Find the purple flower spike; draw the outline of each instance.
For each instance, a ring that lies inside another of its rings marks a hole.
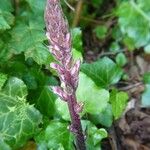
[[[62,88],[58,86],[53,86],[55,87],[52,87],[53,92],[59,96],[62,100],[67,101],[68,97],[66,93],[64,92]]]
[[[62,9],[60,4],[60,0],[47,0],[45,15],[45,19],[47,32],[46,35],[51,46],[50,51],[53,55],[58,63],[52,63],[50,64],[51,68],[55,69],[57,72],[61,82],[61,86],[63,83],[63,87],[58,86],[54,87],[52,87],[54,93],[58,95],[61,99],[67,102],[71,118],[71,126],[70,130],[75,134],[76,140],[76,149],[79,150],[86,150],[85,141],[85,140],[82,129],[81,124],[79,113],[82,111],[83,105],[77,103],[76,96],[75,92],[78,85],[79,72],[80,68],[80,60],[74,62],[71,52],[72,47],[71,46],[71,35],[69,31],[68,23],[63,14]]]

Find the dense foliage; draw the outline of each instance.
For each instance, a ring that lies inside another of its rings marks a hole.
[[[48,66],[54,59],[48,50],[47,39],[45,35],[45,25],[43,16],[45,7],[45,0],[1,0],[0,3],[0,87],[0,149],[5,150],[18,149],[24,147],[28,141],[33,141],[39,150],[74,150],[73,136],[68,129],[70,122],[70,118],[67,105],[56,96],[51,90],[50,86],[58,85],[59,81],[57,77],[57,73]],[[74,59],[81,59],[83,63],[81,67],[79,78],[79,85],[76,93],[78,101],[83,102],[84,106],[81,114],[82,120],[82,125],[86,136],[87,146],[88,150],[100,150],[100,142],[108,136],[107,129],[112,126],[113,121],[120,118],[126,106],[128,99],[128,93],[119,90],[116,85],[121,80],[126,80],[127,76],[123,68],[128,61],[123,51],[125,49],[132,51],[143,47],[146,54],[150,52],[150,0],[127,0],[117,1],[114,8],[109,12],[103,13],[99,10],[105,1],[101,0],[94,0],[89,4],[96,10],[91,13],[88,9],[89,3],[85,1],[82,14],[83,15],[92,19],[96,16],[104,18],[102,24],[93,27],[93,33],[100,42],[109,37],[111,38],[111,42],[107,46],[107,51],[117,54],[114,60],[105,56],[98,59],[91,63],[86,62],[83,57],[84,55],[82,29],[85,30],[90,26],[89,20],[81,20],[80,27],[71,29],[73,46],[72,51]],[[142,102],[144,106],[149,106],[148,96],[150,95],[150,73],[144,74],[144,81],[147,85],[147,89],[142,97]],[[70,23],[71,24],[73,16],[73,12],[69,10],[65,3],[61,1]],[[107,19],[115,19],[115,25],[112,26],[107,23]]]

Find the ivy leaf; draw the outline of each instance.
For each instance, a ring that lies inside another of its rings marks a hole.
[[[79,83],[76,94],[77,96],[77,100],[83,102],[84,104],[84,108],[83,112],[86,112],[92,114],[98,114],[103,110],[105,109],[109,100],[109,92],[107,90],[98,88],[92,80],[85,74],[81,72],[80,71],[79,79]]]
[[[99,59],[99,60],[95,62],[90,64],[86,63],[81,66],[81,71],[83,72],[93,80],[97,86],[104,87],[108,87],[109,85],[117,83],[120,79],[122,75],[123,72],[121,68],[116,65],[112,60],[106,57],[105,57],[101,59]]]
[[[55,105],[57,112],[64,120],[69,121],[70,121],[70,116],[67,103],[63,101],[59,98],[58,97],[55,103]]]
[[[6,85],[3,90],[5,94],[9,95],[10,96],[14,96],[12,97],[16,96],[23,97],[27,95],[27,88],[23,81],[15,77],[11,77],[8,81]]]
[[[40,44],[34,45],[36,46],[32,48],[25,52],[25,58],[26,60],[31,57],[32,58],[34,58],[32,59],[40,65],[43,64],[48,64],[53,61],[53,57],[48,50],[43,44],[39,43]]]
[[[10,146],[3,141],[1,137],[0,142],[0,150],[11,150]]]
[[[122,113],[125,108],[127,103],[128,97],[127,93],[123,92],[117,92],[117,90],[113,90],[111,93],[110,98],[110,102],[112,106],[112,110],[114,118],[117,119],[120,117]]]
[[[52,57],[48,51],[48,49],[43,45],[43,41],[46,40],[46,37],[44,33],[43,26],[38,24],[35,22],[29,22],[28,26],[27,24],[25,24],[21,23],[16,26],[15,27],[12,31],[11,33],[13,36],[13,38],[10,44],[10,48],[12,49],[15,54],[19,54],[22,52],[26,53],[25,54],[26,59],[31,57],[32,58],[39,64],[48,64],[52,58]]]
[[[0,30],[4,30],[12,28],[9,26],[12,25],[14,22],[14,16],[10,13],[13,11],[13,7],[12,6],[11,1],[7,0],[2,0],[4,1],[0,1]]]
[[[79,84],[76,92],[77,100],[77,101],[82,102],[83,102],[84,105],[82,115],[85,113],[96,114],[98,114],[104,110],[107,106],[109,99],[109,92],[107,90],[103,89],[99,89],[91,79],[87,76],[84,73],[80,72],[79,79]],[[55,103],[55,106],[58,114],[65,120],[70,121],[70,116],[68,108],[67,103],[58,98]]]
[[[100,146],[101,148],[100,144],[101,140],[107,137],[107,131],[105,129],[101,128],[99,129],[93,124],[89,121],[85,120],[83,120],[81,121],[83,129],[86,133],[87,135],[86,143],[87,147],[87,150],[99,150],[101,149]]]
[[[117,15],[119,18],[119,20],[118,20],[120,28],[125,37],[130,37],[127,39],[131,39],[130,41],[132,40],[134,44],[134,47],[137,48],[144,46],[147,46],[145,45],[149,44],[150,38],[150,1],[148,0],[143,0],[145,1],[139,0],[135,1],[131,0],[131,1],[122,2],[119,6],[117,13]],[[137,21],[134,21],[135,20]]]
[[[14,17],[10,12],[4,11],[3,12],[0,8],[0,30],[4,30],[12,28],[9,26],[12,25],[14,22]]]
[[[37,13],[43,13],[44,11],[45,6],[46,2],[46,0],[41,0],[43,1],[39,0],[26,0],[31,8],[32,10],[33,11]]]
[[[90,115],[89,117],[92,122],[97,125],[100,124],[104,126],[109,127],[112,125],[113,119],[112,108],[110,104],[108,104],[106,108],[105,107],[105,111],[104,109],[100,114],[96,115]]]
[[[55,111],[55,101],[56,97],[53,93],[48,86],[43,86],[40,90],[36,91],[39,92],[39,95],[37,99],[37,105],[36,103],[38,110],[39,108],[40,112],[46,116],[50,117],[54,115]]]
[[[40,147],[47,147],[47,149],[52,149],[56,150],[60,148],[61,147],[62,147],[66,150],[74,150],[73,145],[73,136],[71,132],[67,129],[68,125],[67,123],[61,123],[63,122],[52,120],[54,121],[51,121],[45,130],[41,135],[41,132],[38,138],[37,136],[37,142]]]
[[[27,89],[25,89],[25,84],[24,86],[23,81],[17,78],[10,78],[6,87],[0,94],[0,135],[4,141],[5,142],[10,145],[12,149],[16,149],[24,145],[26,141],[34,135],[37,130],[38,125],[41,121],[41,116],[38,110],[37,110],[32,106],[34,105],[29,105],[26,101],[25,96],[26,98],[27,92],[26,94]]]

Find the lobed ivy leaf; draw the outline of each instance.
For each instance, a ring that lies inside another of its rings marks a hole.
[[[52,117],[54,115],[55,111],[55,103],[56,97],[53,92],[52,92],[48,86],[43,86],[43,87],[37,90],[36,92],[39,93],[38,97],[36,101],[36,105],[38,109],[39,109],[42,114],[48,117]]]
[[[8,95],[12,97],[17,97],[15,96],[19,97],[17,96],[22,97],[28,96],[27,95],[27,88],[23,81],[15,77],[11,77],[11,79],[10,77],[6,85],[3,90],[3,92],[7,95]]]
[[[70,116],[67,103],[62,100],[59,98],[57,98],[56,102],[55,100],[55,105],[58,115],[60,115],[62,118],[63,119],[67,121],[70,121]]]
[[[98,88],[92,80],[85,74],[81,72],[80,71],[79,79],[79,83],[76,94],[77,96],[77,100],[83,102],[84,106],[84,108],[83,112],[89,113],[92,114],[98,114],[105,109],[109,100],[109,92],[107,90]]]
[[[33,12],[39,13],[43,14],[46,2],[46,0],[41,0],[43,1],[39,0],[26,0],[26,1],[29,5]]]
[[[51,121],[45,130],[41,133],[39,135],[36,140],[38,144],[38,147],[42,148],[42,147],[47,149],[54,150],[59,150],[57,149],[63,150],[61,149],[70,150],[74,150],[73,141],[73,134],[66,128],[68,128],[68,124],[66,123],[61,123],[63,122],[52,120],[54,121]]]
[[[31,57],[35,61],[39,64],[47,64],[51,61],[52,57],[49,52],[47,48],[43,45],[43,41],[46,40],[46,37],[44,33],[43,26],[38,24],[38,23],[30,21],[28,25],[26,24],[20,23],[14,27],[11,33],[13,36],[13,38],[10,43],[10,47],[13,51],[15,54],[19,54],[22,52],[26,53],[25,54],[25,57],[26,59]]]
[[[4,1],[0,1],[0,30],[4,30],[12,28],[9,26],[12,25],[14,22],[14,16],[10,13],[13,11],[13,7],[12,6],[11,1],[7,0],[2,0]]]
[[[81,121],[83,129],[85,132],[87,136],[86,139],[87,150],[101,150],[101,148],[100,144],[101,140],[107,137],[107,131],[105,129],[101,128],[100,129],[98,128],[93,124],[89,121],[85,120],[83,120]]]
[[[14,17],[10,12],[4,11],[3,12],[0,8],[0,30],[3,30],[10,29],[12,24],[14,23]]]
[[[39,123],[41,122],[41,116],[38,110],[37,110],[32,106],[34,105],[30,105],[27,103],[25,98],[27,94],[27,90],[24,84],[23,85],[23,81],[17,78],[9,78],[8,83],[4,89],[0,93],[0,136],[12,149],[16,149],[23,146],[28,139],[32,138],[36,131],[37,131]]]
[[[121,31],[126,39],[126,40],[127,47],[129,42],[129,49],[131,46],[131,42],[134,47],[137,48],[148,45],[150,40],[150,1],[148,0],[137,0],[136,2],[132,0],[130,1],[122,2],[119,6],[118,10],[117,11],[117,15],[119,18],[118,20]],[[128,43],[127,41],[128,38]],[[129,40],[130,38],[130,42]]]
[[[121,77],[123,72],[121,68],[115,64],[112,60],[107,57],[103,57],[105,58],[99,59],[99,60],[95,62],[90,64],[86,63],[81,66],[81,71],[83,72],[93,80],[97,86],[102,87],[107,87],[118,82],[119,81]]]
[[[116,90],[112,90],[111,94],[110,95],[110,102],[112,106],[112,110],[114,118],[117,119],[121,116],[122,113],[125,108],[127,103],[128,97],[127,93],[123,92],[119,92]]]

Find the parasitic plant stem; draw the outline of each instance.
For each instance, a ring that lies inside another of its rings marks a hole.
[[[58,95],[61,99],[67,102],[71,118],[71,122],[70,129],[74,134],[76,138],[76,146],[77,150],[86,150],[84,135],[82,129],[79,113],[82,109],[82,105],[78,104],[76,99],[76,95],[75,93],[78,85],[78,81],[80,65],[80,60],[74,62],[71,51],[71,35],[69,31],[69,28],[68,23],[63,14],[62,9],[60,4],[60,0],[47,0],[46,8],[45,13],[45,19],[47,32],[46,34],[49,42],[51,46],[50,47],[50,51],[53,55],[57,61],[59,63],[51,63],[51,67],[56,70],[59,76],[61,82],[61,86],[58,86],[52,87],[54,93]]]

